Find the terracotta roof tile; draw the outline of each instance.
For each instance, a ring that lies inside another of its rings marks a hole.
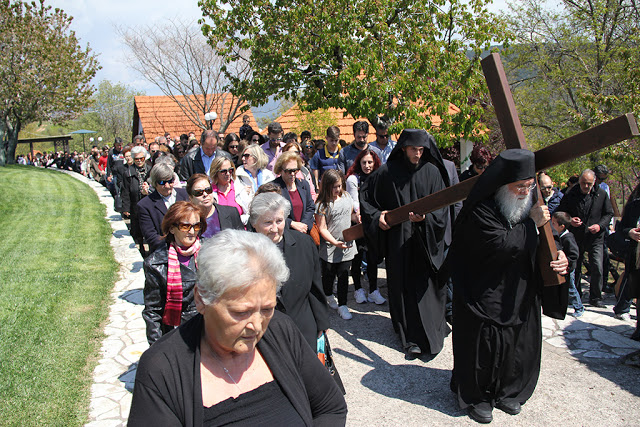
[[[139,123],[134,123],[134,133],[141,128],[148,139],[163,135],[169,131],[173,138],[192,131],[199,135],[203,130],[192,122],[175,101],[167,96],[136,96],[134,100],[134,119],[139,116]],[[249,115],[252,128],[258,130],[258,125],[250,109],[234,120],[227,128],[225,133],[238,132],[242,124],[242,118],[244,114]],[[232,94],[226,93],[219,97],[217,107],[210,109],[217,113],[218,117],[222,117],[223,109],[228,112],[228,107],[231,101]],[[214,122],[214,129],[219,129],[220,118]],[[175,98],[180,101],[186,98],[181,96]],[[204,115],[201,119],[204,124]]]

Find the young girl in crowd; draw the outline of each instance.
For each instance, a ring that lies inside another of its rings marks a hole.
[[[319,252],[322,264],[322,279],[324,292],[327,297],[327,301],[330,307],[338,310],[339,316],[348,321],[352,316],[347,306],[348,277],[350,264],[357,252],[356,247],[350,242],[345,242],[342,235],[343,231],[351,226],[352,220],[356,221],[357,217],[353,208],[353,199],[346,191],[344,177],[339,171],[332,169],[324,173],[320,192],[316,202],[315,220],[322,240],[320,245]],[[338,300],[333,294],[333,283],[336,276],[338,280],[337,288]]]
[[[377,288],[377,277],[376,254],[371,251],[367,251],[365,239],[361,238],[356,241],[357,248],[358,252],[352,261],[351,270],[351,275],[353,279],[355,290],[354,296],[357,303],[373,302],[379,305],[385,303],[386,299],[382,296]],[[377,154],[368,148],[360,152],[347,172],[346,185],[347,191],[354,201],[354,211],[359,215],[359,189],[362,183],[371,173],[380,167],[381,161]],[[361,266],[365,252],[371,262],[367,269],[367,275],[369,282],[369,295],[367,296],[364,290],[361,286]]]

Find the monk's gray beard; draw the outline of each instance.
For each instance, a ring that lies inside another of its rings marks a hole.
[[[509,189],[507,185],[504,185],[498,189],[495,196],[495,200],[501,212],[508,222],[512,226],[520,222],[527,217],[531,208],[533,199],[531,194],[534,194],[530,191],[527,197],[523,199],[518,199],[518,195],[512,193]]]

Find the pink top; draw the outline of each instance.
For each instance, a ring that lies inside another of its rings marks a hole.
[[[235,199],[235,195],[234,182],[230,181],[228,190],[226,195],[218,189],[217,185],[212,184],[212,188],[217,195],[217,202],[219,205],[236,207],[236,208],[241,216],[243,213],[243,209],[238,204]]]

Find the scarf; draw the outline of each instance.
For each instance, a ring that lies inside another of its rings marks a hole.
[[[185,250],[181,248],[174,242],[170,244],[168,252],[167,294],[165,307],[162,319],[163,324],[171,326],[179,326],[181,322],[181,317],[183,297],[183,289],[180,270],[180,263],[178,259],[178,253],[183,256],[197,256],[201,246],[200,240],[198,237],[192,246]]]

